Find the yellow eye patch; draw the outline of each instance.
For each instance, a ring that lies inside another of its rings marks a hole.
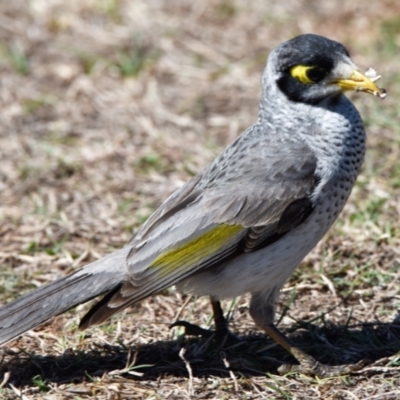
[[[295,65],[290,70],[290,74],[292,77],[297,79],[303,83],[308,84],[313,84],[318,82],[323,79],[327,75],[327,71],[321,68],[313,66]]]

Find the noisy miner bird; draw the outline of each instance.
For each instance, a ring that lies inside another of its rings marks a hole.
[[[297,359],[301,365],[292,366],[292,370],[323,376],[347,373],[359,369],[361,365],[324,366],[294,345],[274,324],[274,304],[281,288],[294,270],[321,239],[335,221],[349,196],[363,161],[365,149],[365,132],[360,116],[353,104],[344,96],[344,92],[354,90],[384,97],[386,92],[356,68],[343,44],[313,34],[305,34],[284,42],[271,52],[262,79],[262,93],[258,120],[230,145],[210,164],[168,198],[148,220],[125,247],[66,276],[44,286],[0,308],[0,345],[5,343],[54,316],[100,295],[106,295],[82,318],[81,329],[103,322],[112,315],[137,302],[174,285],[181,291],[210,296],[217,329],[226,326],[219,300],[251,293],[250,313],[256,324]],[[283,365],[281,371],[290,370]]]

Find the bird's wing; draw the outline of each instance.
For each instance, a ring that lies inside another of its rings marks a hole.
[[[312,210],[312,194],[318,181],[316,177],[316,158],[310,149],[303,143],[289,141],[284,148],[271,140],[242,155],[239,161],[232,163],[232,157],[223,169],[223,158],[215,160],[220,166],[218,176],[212,174],[213,163],[196,177],[168,199],[143,227],[136,238],[131,243],[132,248],[127,258],[127,274],[124,282],[97,305],[82,319],[81,328],[102,322],[112,314],[123,308],[152,294],[160,291],[202,270],[218,265],[225,260],[242,252],[251,252],[266,246],[282,237],[286,233],[300,224],[308,217]]]

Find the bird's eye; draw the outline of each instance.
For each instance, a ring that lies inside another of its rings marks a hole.
[[[307,70],[306,74],[309,79],[314,82],[317,83],[324,79],[327,75],[327,71],[325,69],[318,67],[312,67]]]
[[[319,82],[326,77],[327,73],[325,69],[319,67],[313,66],[297,65],[290,68],[290,74],[292,77],[297,79],[303,83],[308,84],[318,83]]]

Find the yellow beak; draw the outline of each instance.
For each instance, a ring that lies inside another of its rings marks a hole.
[[[333,82],[341,87],[343,91],[353,90],[358,91],[364,92],[382,98],[386,97],[386,90],[382,88],[377,87],[377,86],[373,81],[363,74],[357,70],[354,70],[349,78],[345,78],[337,80]]]

